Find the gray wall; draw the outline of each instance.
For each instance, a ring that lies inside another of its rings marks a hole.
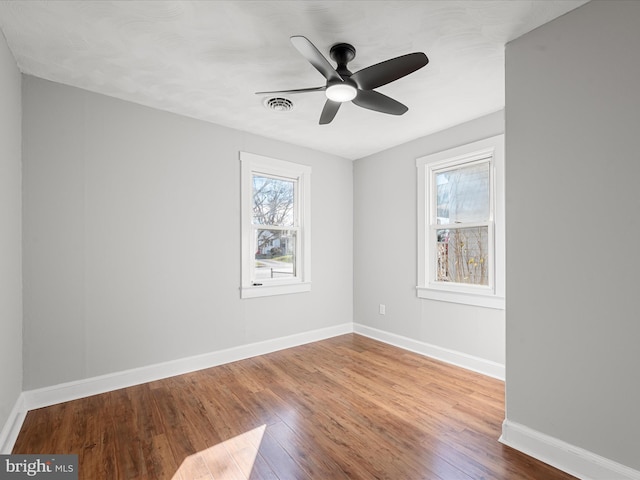
[[[352,298],[352,161],[27,76],[24,80],[24,280],[25,390],[51,385],[351,322],[353,317]],[[307,293],[240,300],[240,149],[312,166],[312,291]]]
[[[640,261],[640,216],[640,159],[638,137],[640,128],[640,2],[594,1],[510,43],[506,50],[507,320],[507,419],[640,470],[640,372],[640,318],[638,305]]]
[[[22,285],[21,262],[21,78],[14,59],[7,46],[5,38],[0,31],[0,371],[0,427],[4,425],[22,389]]]
[[[416,294],[417,274],[417,201],[416,158],[493,136],[504,132],[503,111],[490,115],[405,144],[356,161],[354,165],[354,322],[367,326],[480,358],[504,364],[504,311],[437,301],[419,299]],[[386,314],[381,316],[378,312],[379,304],[386,304]]]

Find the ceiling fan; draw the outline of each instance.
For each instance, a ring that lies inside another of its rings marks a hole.
[[[322,124],[329,124],[334,118],[343,102],[351,101],[361,107],[388,114],[401,115],[408,111],[408,107],[393,99],[374,90],[374,89],[399,79],[425,66],[429,61],[426,55],[421,52],[412,53],[384,61],[353,73],[348,70],[347,65],[355,57],[356,51],[354,47],[347,43],[339,43],[332,46],[330,50],[330,56],[337,64],[337,68],[333,67],[314,45],[305,36],[293,36],[289,38],[293,45],[326,79],[326,86],[266,92],[255,92],[259,95],[280,93],[291,94],[325,91],[327,98],[318,123]]]

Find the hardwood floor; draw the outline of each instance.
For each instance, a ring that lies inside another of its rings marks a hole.
[[[14,448],[13,453],[78,453],[80,479],[226,480],[263,479],[385,479],[402,480],[425,479],[492,479],[557,480],[574,478],[497,442],[504,416],[504,383],[354,334],[351,334],[217,367],[31,411],[26,418]]]

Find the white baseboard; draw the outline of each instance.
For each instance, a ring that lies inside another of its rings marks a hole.
[[[27,410],[24,405],[24,394],[21,393],[17,399],[0,433],[0,454],[10,454],[17,438],[25,418]]]
[[[502,364],[463,353],[409,338],[363,325],[354,323],[354,332],[401,348],[433,358],[504,381],[505,377],[505,366]]]
[[[79,380],[23,392],[24,406],[25,411],[48,406],[93,395],[195,371],[228,363],[340,335],[353,332],[353,328],[351,322],[339,325],[250,344],[133,369]]]
[[[577,477],[584,480],[640,480],[640,472],[576,446],[570,444],[527,427],[518,423],[505,419],[502,428],[502,434],[499,441],[504,444]]]

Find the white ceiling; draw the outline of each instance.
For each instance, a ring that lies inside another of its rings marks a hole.
[[[504,45],[509,41],[581,5],[587,0],[355,1],[4,1],[0,1],[0,25],[21,72],[207,121],[354,159],[373,153],[504,108]],[[431,61],[425,68],[377,90],[409,106],[409,110],[404,116],[390,116],[344,103],[331,125],[317,125],[325,99],[323,92],[287,95],[296,104],[290,113],[267,111],[256,91],[324,86],[326,80],[290,45],[290,35],[306,35],[328,59],[330,46],[341,41],[353,44],[358,52],[349,66],[351,72],[413,51],[423,51]]]

